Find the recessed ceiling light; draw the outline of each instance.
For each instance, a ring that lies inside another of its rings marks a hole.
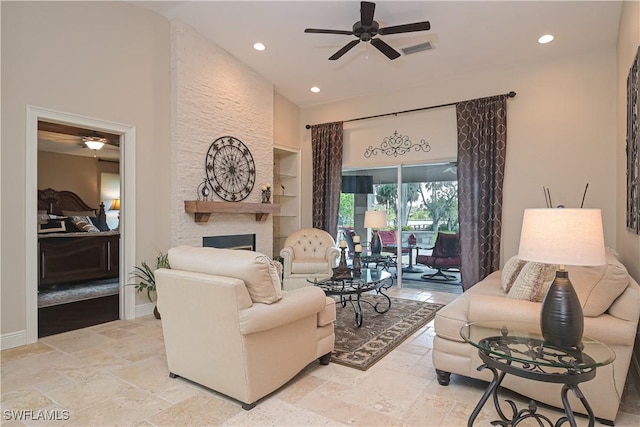
[[[313,87],[311,87],[310,91],[316,93],[320,92],[320,88],[319,88],[315,86]]]
[[[547,34],[542,36],[538,39],[538,43],[543,44],[549,43],[550,42],[554,40],[554,36],[549,34]]]
[[[260,51],[264,51],[266,49],[265,45],[259,42],[258,42],[253,45],[254,49]]]

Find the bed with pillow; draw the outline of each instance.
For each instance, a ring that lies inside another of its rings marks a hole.
[[[89,206],[77,195],[70,191],[58,191],[50,189],[38,190],[38,203],[39,289],[54,287],[59,284],[67,284],[100,279],[119,278],[119,246],[120,234],[119,230],[110,230],[106,222],[106,216],[103,203],[97,209]]]
[[[477,370],[482,363],[477,350],[460,338],[460,329],[466,322],[500,321],[509,320],[531,324],[531,332],[539,332],[541,303],[547,290],[555,275],[556,266],[524,261],[514,257],[506,262],[502,270],[494,272],[465,292],[450,304],[438,311],[435,318],[435,336],[433,346],[433,362],[440,385],[448,385],[450,373],[491,381],[490,370]],[[598,368],[596,378],[579,385],[598,419],[612,422],[616,418],[632,356],[633,348],[640,315],[640,287],[629,274],[612,249],[607,249],[607,265],[590,267],[580,266],[567,266],[571,281],[581,303],[584,316],[584,335],[606,344],[617,354],[614,363]],[[535,382],[507,374],[502,386],[543,403],[562,408],[560,393],[561,384]],[[584,414],[584,406],[569,392],[569,400],[574,411]]]

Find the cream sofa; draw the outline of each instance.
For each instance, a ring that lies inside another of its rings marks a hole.
[[[579,385],[598,419],[611,422],[615,420],[629,367],[640,314],[640,288],[612,252],[607,252],[607,266],[591,267],[567,267],[569,275],[583,307],[584,321],[584,335],[607,344],[617,355],[613,363],[597,369],[596,378]],[[475,348],[461,339],[459,330],[467,322],[497,321],[510,320],[530,323],[532,332],[539,332],[541,303],[511,298],[522,290],[522,284],[530,280],[535,265],[521,261],[514,257],[506,263],[502,271],[495,271],[438,312],[435,318],[435,333],[433,353],[433,362],[440,385],[448,385],[450,373],[491,381],[490,370],[477,371],[482,363]],[[506,375],[502,386],[540,402],[561,408],[560,392],[561,384],[548,384]],[[569,392],[571,406],[575,412],[586,413],[581,403]],[[551,267],[538,279],[551,281],[556,267]],[[510,286],[510,295],[503,291]]]
[[[181,376],[243,402],[243,409],[251,409],[258,400],[282,386],[316,358],[323,364],[328,364],[334,345],[335,302],[316,287],[308,287],[290,292],[282,291],[278,272],[273,262],[264,254],[249,251],[181,246],[169,250],[168,256],[171,269],[160,269],[155,272],[158,299],[157,306],[161,314],[168,369],[171,377]]]
[[[303,228],[289,235],[285,241],[280,254],[283,259],[283,289],[291,290],[310,285],[307,279],[316,276],[327,276],[333,273],[332,269],[336,266],[340,252],[332,236],[324,230],[313,228]]]

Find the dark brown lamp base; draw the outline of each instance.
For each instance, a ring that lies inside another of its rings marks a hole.
[[[380,255],[382,249],[382,245],[378,230],[373,230],[372,233],[371,247],[370,248],[371,254],[376,255]]]
[[[542,304],[541,318],[540,322],[542,334],[547,344],[564,349],[580,348],[584,326],[583,314],[580,302],[576,293],[568,277],[568,272],[565,270],[557,270],[556,276],[547,293]]]

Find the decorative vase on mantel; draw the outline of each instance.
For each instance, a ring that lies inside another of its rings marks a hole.
[[[264,203],[270,203],[271,193],[271,186],[270,184],[266,184],[261,187],[261,202]]]

